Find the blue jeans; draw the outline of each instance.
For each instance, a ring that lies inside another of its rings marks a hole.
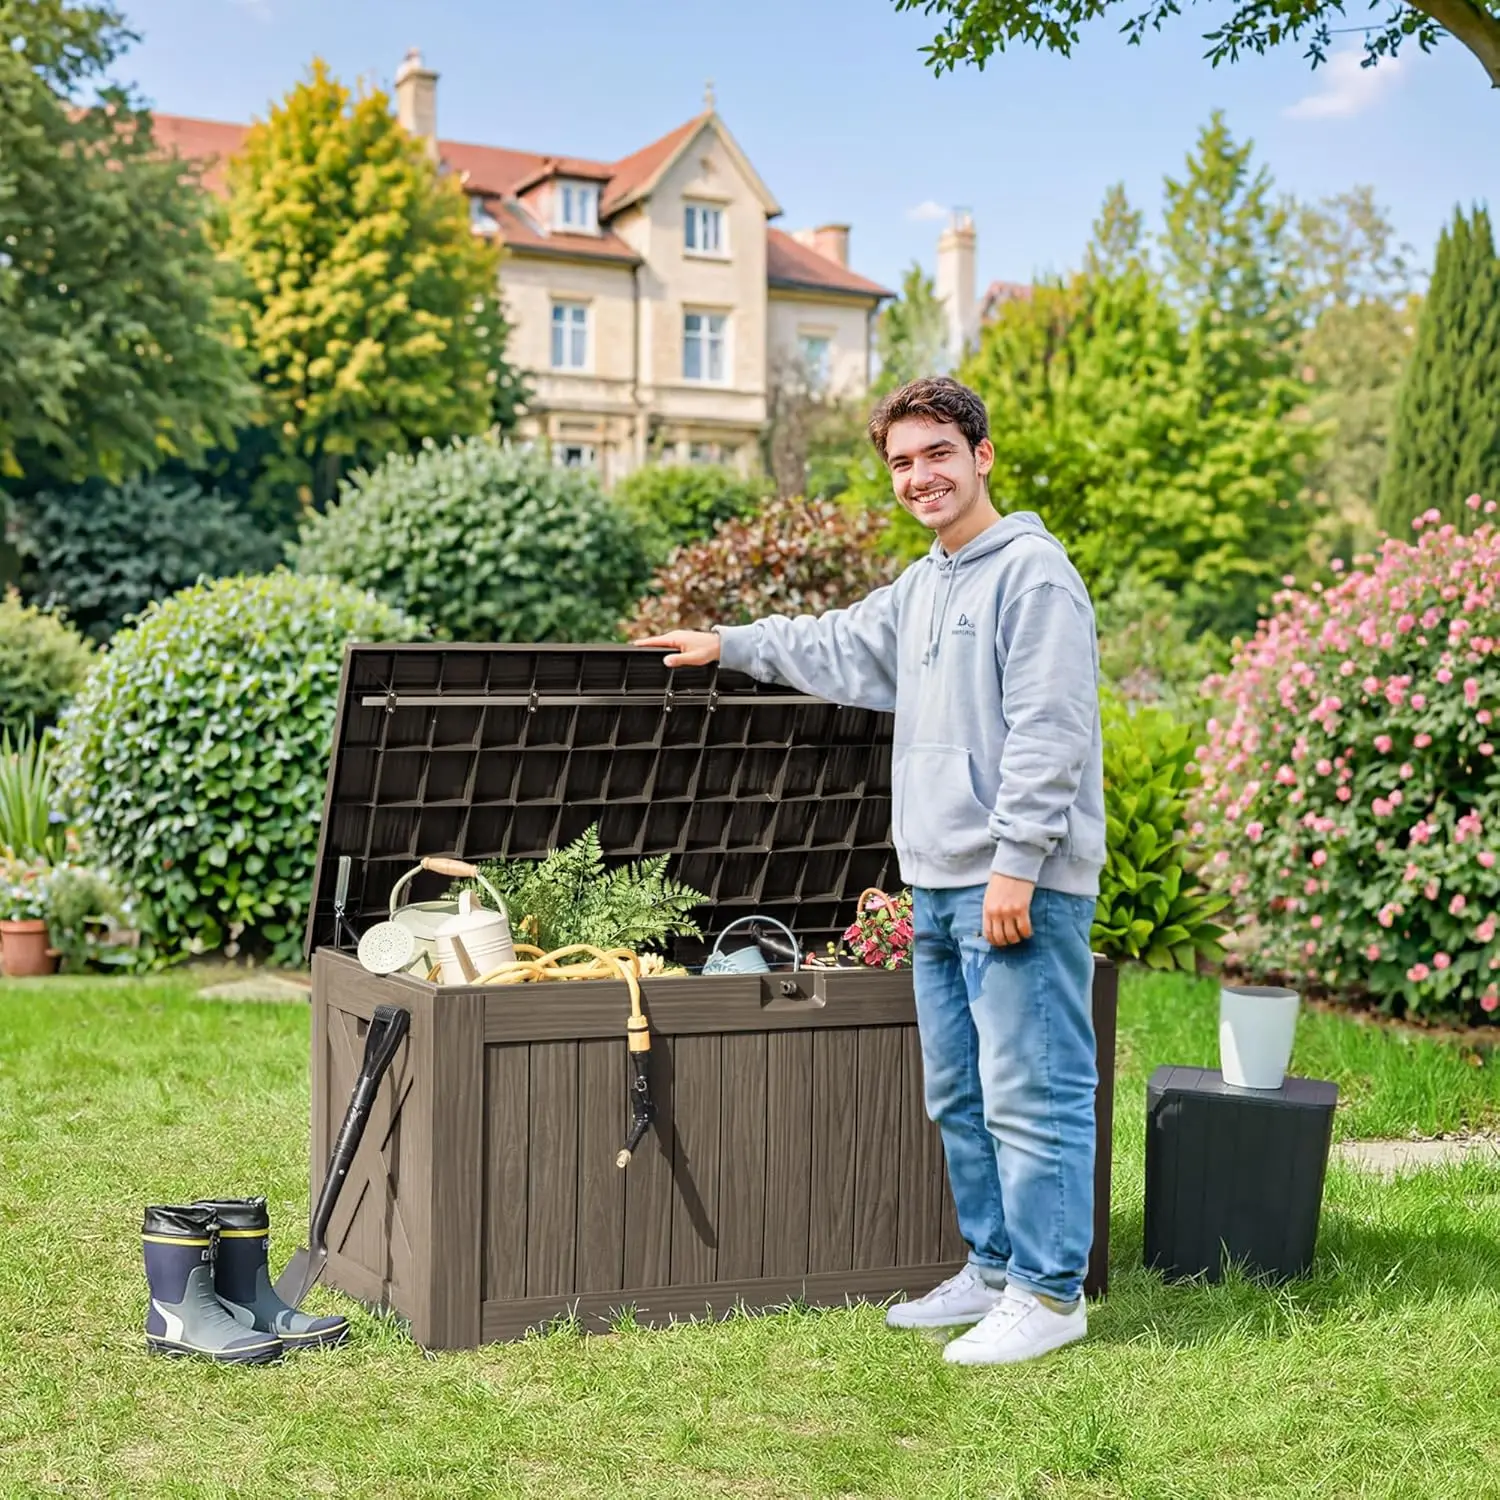
[[[983,886],[954,889],[914,889],[913,973],[927,1112],[940,1128],[960,1232],[970,1248],[969,1261],[989,1281],[1001,1276],[1034,1293],[1069,1302],[1080,1294],[1092,1240],[1097,1066],[1092,1015],[1093,960],[1089,938],[1095,899],[1036,888],[1029,908],[1033,935],[1017,944],[997,949],[982,936]]]

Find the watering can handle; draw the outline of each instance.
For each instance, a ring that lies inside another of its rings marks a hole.
[[[390,897],[390,915],[394,918],[398,909],[398,897],[419,871],[425,870],[458,878],[475,879],[488,893],[496,904],[495,909],[505,914],[509,921],[508,908],[493,885],[473,864],[444,857],[425,857],[398,880],[392,889]]]
[[[789,928],[776,918],[759,914],[752,914],[733,920],[721,931],[712,951],[713,956],[718,954],[723,940],[736,926],[746,922],[760,921],[769,923],[781,929],[791,942],[795,956],[794,967],[800,967],[802,952],[799,942]]]

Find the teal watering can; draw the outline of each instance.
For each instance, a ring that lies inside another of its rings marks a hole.
[[[746,974],[770,972],[770,967],[758,944],[754,944],[728,953],[721,951],[722,940],[736,927],[744,923],[765,922],[780,928],[790,942],[793,968],[800,967],[801,949],[794,935],[783,923],[769,916],[747,916],[734,920],[721,932],[713,950],[703,966],[703,974]]]

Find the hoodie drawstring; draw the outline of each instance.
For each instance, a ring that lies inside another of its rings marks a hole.
[[[937,590],[933,596],[933,612],[929,622],[929,642],[922,664],[928,665],[935,661],[938,651],[942,624],[945,620],[955,583],[959,565],[957,561],[950,559],[947,565],[948,581],[940,613],[937,607]]]

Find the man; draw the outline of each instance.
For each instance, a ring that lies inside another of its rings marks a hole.
[[[975,1325],[944,1348],[947,1361],[975,1364],[1013,1363],[1047,1353],[1087,1333],[1082,1284],[1092,1237],[1096,1073],[1090,936],[1105,846],[1096,634],[1089,594],[1061,545],[1029,511],[1000,517],[985,482],[994,460],[984,405],[973,392],[949,378],[912,381],[882,402],[868,423],[901,505],[936,534],[931,550],[896,579],[851,606],[817,616],[767,617],[745,626],[673,631],[637,644],[670,649],[667,666],[722,664],[839,703],[894,712],[892,836],[903,882],[913,889],[913,973],[928,1112],[940,1128],[959,1225],[970,1252],[963,1270],[922,1298],[891,1307],[887,1323],[902,1328]]]

